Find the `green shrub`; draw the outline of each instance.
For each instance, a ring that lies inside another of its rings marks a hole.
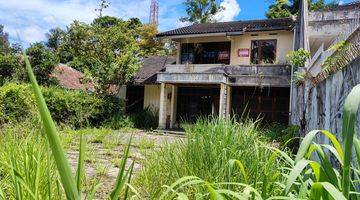
[[[306,64],[307,58],[308,60],[311,56],[310,52],[306,51],[306,50],[301,48],[296,51],[290,51],[286,56],[288,60],[295,68],[294,70],[296,71],[297,68],[301,67],[305,67],[305,62]]]
[[[276,194],[281,189],[274,184],[280,178],[281,168],[281,162],[273,157],[273,152],[264,144],[265,140],[261,136],[258,131],[257,124],[250,122],[238,123],[233,120],[214,119],[212,120],[200,120],[193,126],[186,126],[186,130],[187,142],[177,142],[164,146],[144,160],[142,170],[137,177],[136,184],[143,192],[151,197],[155,197],[162,189],[162,185],[169,185],[184,176],[196,176],[209,182],[227,182],[231,181],[245,183],[254,183],[256,188],[263,187],[263,184],[255,184],[261,182],[270,184],[264,186],[264,190],[272,194]],[[230,160],[237,160],[242,163],[247,174],[245,178],[240,172],[237,167],[231,168]],[[190,190],[188,194],[194,192]]]
[[[265,127],[261,129],[261,133],[275,146],[281,149],[282,149],[286,148],[290,150],[295,154],[299,146],[299,135],[300,127],[296,125],[287,125],[287,126],[279,124],[272,124],[270,125]]]
[[[10,84],[0,87],[0,124],[15,122],[19,122],[36,115],[34,97],[30,88],[28,85]]]
[[[152,129],[156,129],[158,126],[158,112],[149,107],[146,107],[146,108],[132,115],[132,118],[134,122],[134,126],[137,128],[150,130]]]
[[[116,115],[105,121],[106,122],[102,125],[107,128],[119,130],[119,129],[128,128],[134,128],[135,126],[133,119],[131,117],[121,114],[117,115]]]
[[[53,118],[59,124],[63,123],[76,128],[87,126],[100,126],[104,121],[113,117],[114,116],[121,116],[123,113],[123,103],[117,97],[107,96],[100,97],[83,91],[67,90],[56,87],[43,87],[42,91]],[[30,85],[10,83],[0,88],[0,124],[11,122],[18,122],[28,118],[37,118],[34,97],[31,90]]]

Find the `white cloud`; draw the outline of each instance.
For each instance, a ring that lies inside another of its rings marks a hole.
[[[25,28],[21,30],[20,30],[19,34],[21,37],[21,39],[30,43],[36,42],[38,41],[42,41],[46,39],[43,31],[40,27],[34,26],[30,26]]]
[[[51,25],[56,25],[57,21],[55,17],[51,15],[47,15],[49,16],[45,16],[43,19],[44,21]]]
[[[73,21],[78,20],[83,22],[90,23],[97,15],[94,9],[98,7],[98,0],[9,0],[0,0],[0,24],[3,24],[10,35],[10,39],[15,43],[17,39],[16,33],[19,33],[21,38],[27,45],[32,42],[45,39],[45,34],[50,29],[58,26],[59,27],[64,28]],[[149,14],[150,0],[110,0],[110,7],[104,10],[103,15],[107,15],[116,16],[125,19],[136,17],[141,19],[143,23],[148,23]],[[181,6],[184,0],[159,0],[160,7],[159,20],[159,30],[162,31],[179,27],[178,20],[182,14],[183,9]]]
[[[223,0],[220,4],[223,8],[224,6],[224,10],[218,13],[214,16],[214,20],[224,22],[229,21],[233,21],[238,14],[239,14],[241,10],[240,6],[236,0]]]

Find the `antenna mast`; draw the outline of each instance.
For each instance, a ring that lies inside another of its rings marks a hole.
[[[158,19],[159,9],[159,5],[157,0],[151,0],[150,11],[149,23],[152,24],[158,25]]]

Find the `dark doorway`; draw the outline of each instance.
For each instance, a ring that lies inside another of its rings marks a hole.
[[[193,87],[178,87],[177,108],[177,118],[179,122],[185,122],[194,123],[200,117],[205,117],[213,115],[217,115],[218,111],[219,103],[219,98],[220,88]]]
[[[144,86],[127,86],[126,93],[126,110],[125,108],[126,113],[131,114],[141,111],[143,109],[144,101]]]
[[[232,100],[232,105],[233,113],[241,117],[241,116],[245,117],[247,116],[253,119],[262,118],[264,123],[273,123],[286,124],[288,123],[289,113],[290,88],[282,88],[266,87],[262,88],[256,87],[233,87]]]

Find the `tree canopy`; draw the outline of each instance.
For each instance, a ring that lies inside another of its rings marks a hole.
[[[40,84],[47,85],[55,83],[50,76],[55,66],[60,62],[68,65],[84,73],[85,75],[84,81],[91,81],[95,88],[97,94],[108,94],[112,86],[125,84],[131,81],[140,66],[140,62],[142,58],[155,55],[163,55],[167,53],[163,42],[156,39],[157,29],[155,25],[142,24],[140,20],[136,18],[125,20],[116,17],[108,16],[102,16],[95,19],[89,24],[78,21],[74,21],[64,29],[58,27],[49,30],[46,35],[48,40],[44,43],[34,43],[26,50],[35,73]],[[0,85],[8,80],[15,80],[26,81],[23,71],[20,52],[15,44],[11,49],[8,40],[8,34],[3,31],[3,26],[0,26],[0,69],[1,75]]]
[[[155,55],[164,54],[164,44],[156,39],[157,29],[155,25],[143,25],[138,18],[132,18],[128,20],[124,20],[114,17],[104,16],[96,18],[91,24],[75,21],[68,26],[64,31],[64,36],[59,45],[57,53],[62,63],[67,63],[72,67],[81,71],[86,75],[86,80],[91,81],[94,85],[97,93],[108,93],[111,86],[125,84],[130,81],[140,65],[141,58]]]
[[[216,0],[187,0],[183,3],[186,7],[186,11],[187,15],[188,16],[180,18],[180,21],[184,22],[197,23],[202,23],[213,22],[215,14],[225,9],[221,6],[219,4]]]
[[[266,16],[269,18],[277,18],[288,17],[292,15],[297,15],[299,10],[300,2],[300,0],[274,0],[272,4],[269,7],[268,11],[266,12]],[[321,10],[333,7],[339,4],[338,0],[334,0],[329,3],[327,3],[323,0],[308,0],[309,4],[309,9],[312,10]]]

